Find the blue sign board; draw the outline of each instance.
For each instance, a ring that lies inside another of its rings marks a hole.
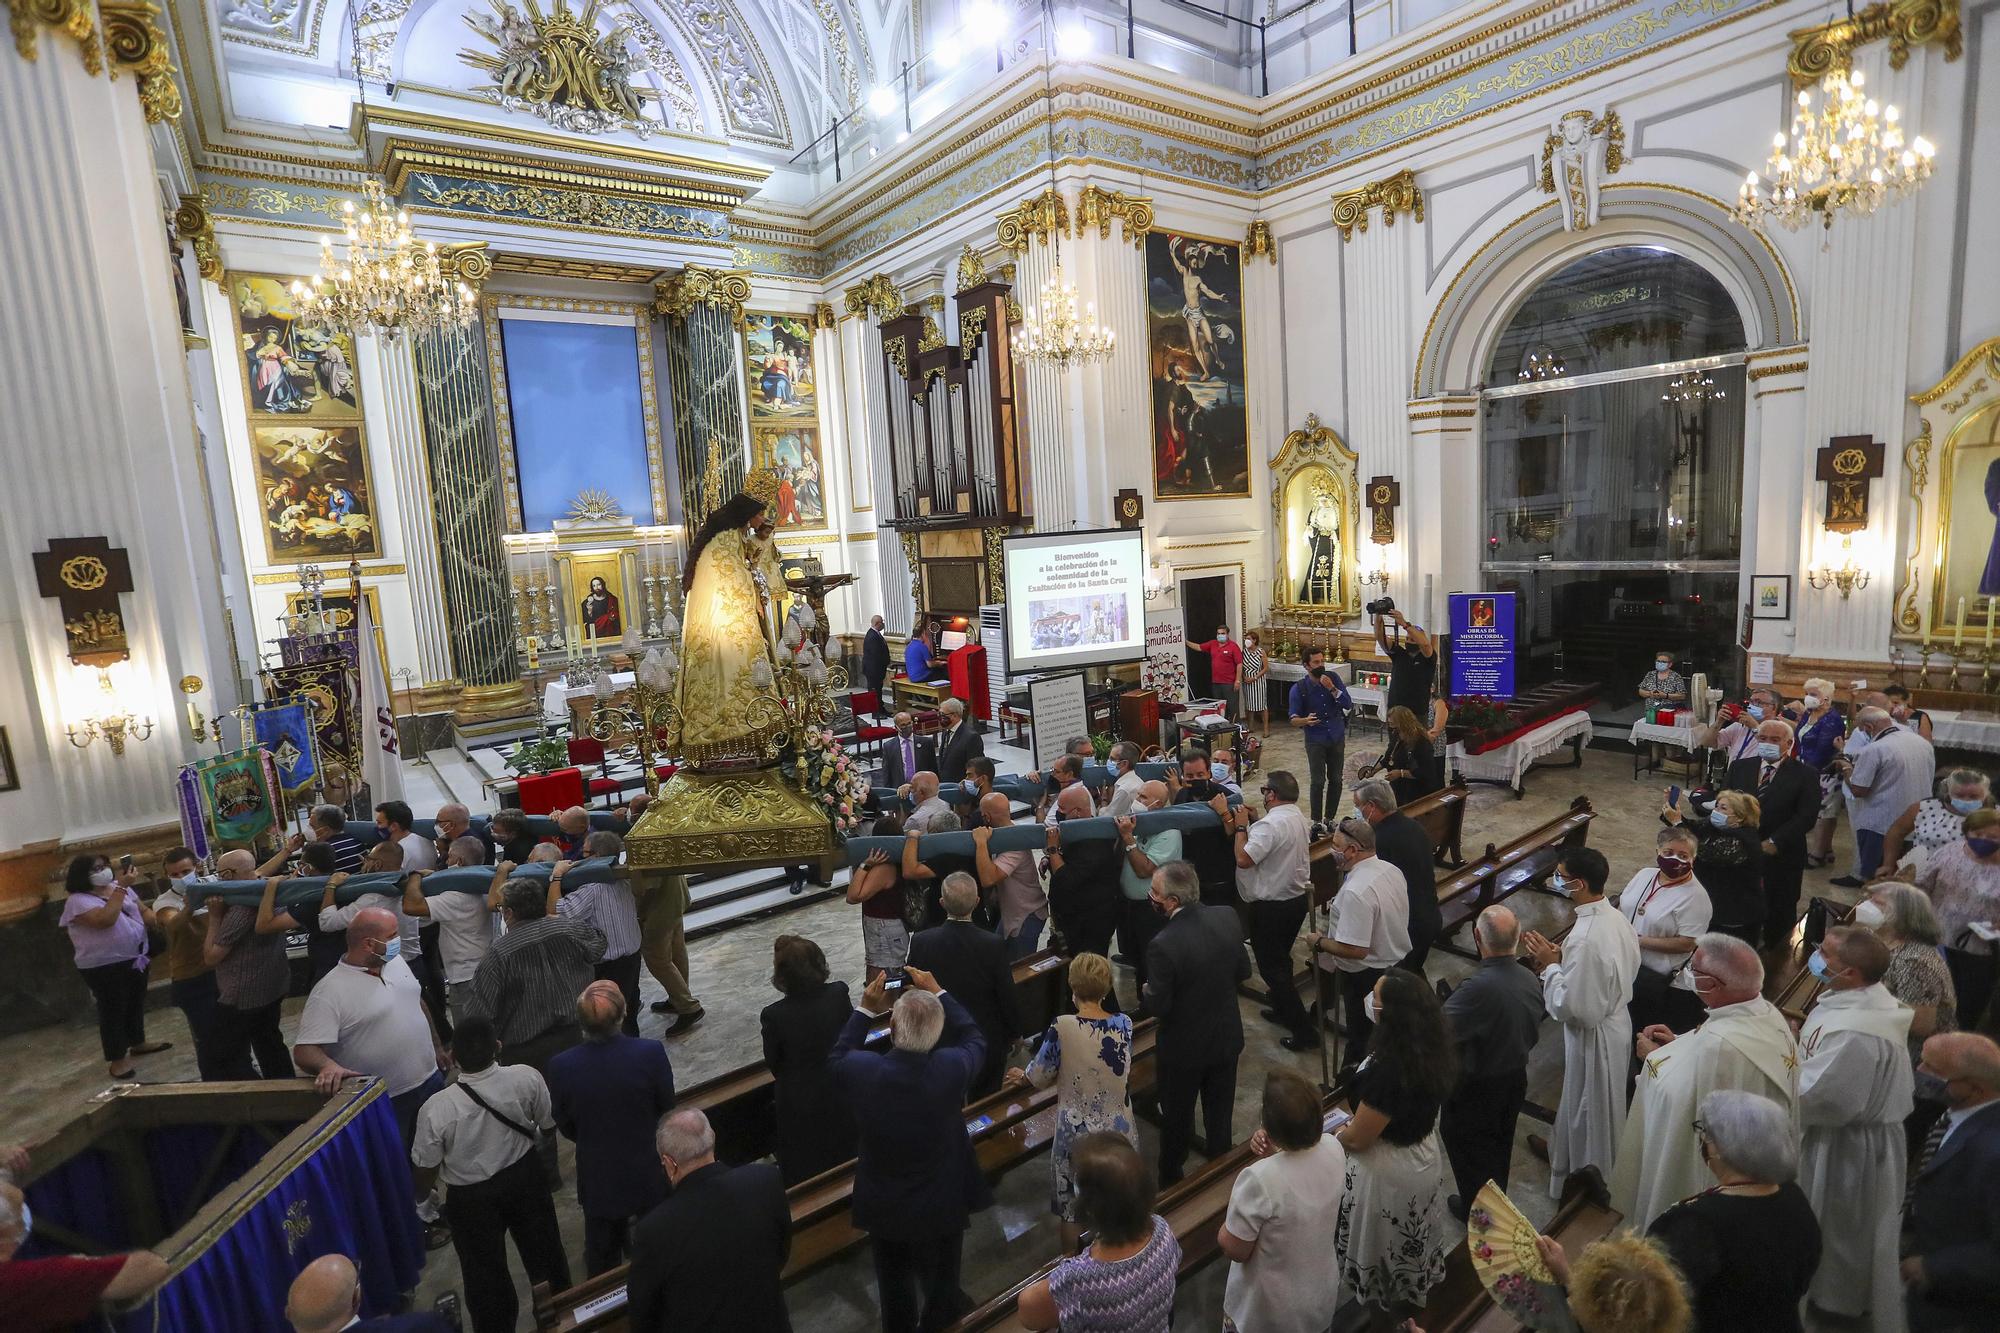
[[[1509,592],[1492,593],[1454,593],[1449,595],[1450,647],[1450,692],[1453,699],[1478,694],[1508,700],[1515,694],[1516,594]]]

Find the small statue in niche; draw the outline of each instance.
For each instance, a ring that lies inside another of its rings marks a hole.
[[[1594,118],[1588,110],[1574,110],[1557,117],[1544,143],[1541,156],[1541,190],[1557,195],[1566,231],[1583,231],[1599,220],[1601,183],[1604,176],[1617,173],[1623,163],[1623,124],[1615,111],[1609,111],[1601,118]]]
[[[1298,591],[1299,602],[1309,605],[1333,605],[1339,601],[1339,510],[1332,493],[1324,488],[1315,492],[1306,521],[1307,560],[1305,576]]]

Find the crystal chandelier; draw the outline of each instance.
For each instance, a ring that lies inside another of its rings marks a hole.
[[[1566,374],[1566,364],[1554,350],[1546,345],[1538,345],[1530,349],[1525,356],[1522,367],[1517,373],[1517,380],[1522,382],[1561,378]]]
[[[1712,377],[1705,371],[1690,369],[1675,377],[1668,385],[1661,397],[1662,403],[1694,406],[1726,398],[1726,391],[1716,386]]]
[[[1777,133],[1765,173],[1749,172],[1731,216],[1748,227],[1772,218],[1792,231],[1817,218],[1828,229],[1842,211],[1865,216],[1881,204],[1915,191],[1931,174],[1936,147],[1919,135],[1906,144],[1897,107],[1884,107],[1865,95],[1863,72],[1835,70],[1823,77],[1817,111],[1811,90],[1798,91],[1790,135]]]
[[[461,331],[473,322],[477,301],[469,286],[446,275],[435,243],[418,243],[409,227],[407,213],[394,209],[379,181],[367,180],[365,205],[358,213],[352,200],[342,203],[347,254],[344,263],[336,258],[333,237],[323,235],[320,271],[309,286],[296,281],[292,288],[301,316],[359,333],[367,328],[393,340],[406,331],[423,334]]]
[[[1104,360],[1114,352],[1115,332],[1097,323],[1094,302],[1080,302],[1077,287],[1066,279],[1058,252],[1053,270],[1042,286],[1038,305],[1026,309],[1021,328],[1014,341],[1017,355],[1060,372]]]

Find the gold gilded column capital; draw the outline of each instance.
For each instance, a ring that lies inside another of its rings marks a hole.
[[[38,58],[40,28],[54,28],[74,39],[81,49],[86,70],[93,76],[104,72],[102,50],[94,17],[94,7],[90,0],[4,0],[10,11],[10,24],[18,54],[31,63]]]
[[[1881,0],[1850,16],[1788,33],[1793,46],[1786,66],[1795,86],[1808,87],[1831,72],[1851,69],[1854,49],[1885,38],[1890,44],[1889,64],[1893,70],[1905,67],[1911,46],[1942,44],[1947,62],[1958,60],[1963,50],[1959,0]]]
[[[1058,236],[1072,236],[1069,209],[1061,193],[1052,185],[996,218],[998,242],[1012,251],[1025,251],[1033,240],[1049,243]]]
[[[1080,193],[1076,217],[1076,234],[1080,237],[1086,227],[1096,226],[1101,239],[1109,239],[1113,219],[1123,222],[1125,238],[1137,247],[1142,247],[1153,223],[1154,213],[1151,198],[1127,195],[1119,191],[1108,191],[1089,183]]]
[[[697,306],[708,305],[726,310],[734,321],[741,322],[745,305],[751,296],[750,276],[745,272],[716,270],[690,265],[674,276],[659,283],[656,288],[655,313],[683,321]]]
[[[1398,213],[1408,213],[1416,223],[1424,220],[1423,196],[1410,168],[1352,190],[1333,196],[1333,221],[1341,230],[1344,242],[1351,241],[1356,231],[1365,232],[1368,226],[1368,213],[1371,208],[1380,208],[1384,227],[1392,226]]]
[[[982,285],[988,281],[988,275],[983,258],[978,249],[968,242],[963,247],[956,267],[957,290],[963,292]]]
[[[166,35],[156,21],[162,10],[147,0],[101,0],[105,45],[111,60],[113,78],[120,69],[131,73],[137,81],[140,101],[147,122],[153,124],[179,119],[183,106]]]
[[[440,246],[438,252],[441,270],[448,277],[464,283],[477,294],[493,271],[493,260],[485,241],[452,244]]]
[[[211,282],[221,283],[225,270],[212,222],[200,197],[196,195],[181,195],[173,220],[174,226],[179,237],[189,243],[195,256],[200,277]]]
[[[1243,243],[1243,258],[1247,260],[1262,256],[1274,266],[1277,262],[1277,252],[1273,235],[1269,223],[1260,219],[1250,223]]]
[[[894,318],[904,313],[904,302],[893,280],[886,274],[879,273],[861,283],[847,289],[844,295],[846,310],[851,315],[864,316],[872,313],[879,321]]]
[[[837,318],[833,305],[829,302],[823,302],[815,305],[813,312],[813,327],[817,330],[830,330],[837,328]]]

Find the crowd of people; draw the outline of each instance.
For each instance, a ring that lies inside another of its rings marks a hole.
[[[573,1140],[584,1275],[625,1265],[632,1328],[787,1329],[788,1187],[853,1161],[852,1224],[869,1237],[884,1329],[939,1329],[964,1312],[962,1240],[992,1196],[967,1132],[966,1105],[1006,1087],[1055,1090],[1049,1202],[1070,1256],[1019,1297],[1029,1327],[1156,1330],[1169,1324],[1180,1249],[1155,1196],[1231,1145],[1244,1030],[1237,988],[1258,972],[1282,1047],[1316,1052],[1335,1017],[1343,1037],[1336,1100],[1289,1068],[1271,1068],[1217,1244],[1230,1262],[1224,1312],[1239,1332],[1326,1329],[1345,1300],[1387,1330],[1423,1310],[1482,1186],[1506,1187],[1542,1020],[1561,1029],[1562,1090],[1547,1137],[1528,1135],[1558,1198],[1580,1173],[1601,1177],[1627,1231],[1571,1255],[1543,1244],[1579,1326],[1586,1329],[1801,1329],[1801,1308],[1939,1331],[2000,1325],[2000,1046],[1969,1029],[1991,1026],[2000,899],[2000,815],[1982,773],[1938,770],[1920,715],[1890,692],[1856,699],[1849,730],[1821,681],[1795,706],[1759,689],[1706,738],[1727,760],[1719,783],[1668,800],[1648,865],[1613,889],[1606,854],[1577,842],[1557,849],[1547,882],[1575,911],[1559,940],[1492,904],[1472,924],[1479,963],[1456,987],[1433,986],[1424,966],[1442,931],[1430,837],[1402,808],[1435,773],[1428,728],[1406,704],[1390,710],[1388,752],[1352,790],[1352,815],[1315,828],[1340,803],[1348,693],[1315,652],[1291,698],[1312,781],[1275,769],[1248,782],[1233,753],[1188,751],[1158,779],[1141,778],[1138,746],[1113,746],[1103,787],[1086,785],[1089,740],[1003,789],[992,760],[962,747],[954,780],[900,719],[882,761],[901,789],[871,830],[901,843],[857,864],[844,896],[860,916],[867,984],[856,998],[811,938],[779,936],[760,1028],[775,1093],[775,1165],[723,1165],[703,1112],[678,1106],[667,1045],[637,1035],[642,966],[662,985],[671,1038],[704,1015],[687,986],[684,881],[576,872],[578,862],[619,862],[623,836],[570,809],[540,838],[516,810],[477,826],[462,806],[440,808],[427,835],[401,801],[374,810],[379,839],[365,851],[332,806],[268,860],[227,852],[213,880],[262,885],[260,904],[211,898],[187,848],[169,854],[167,888],[143,902],[132,866],[87,856],[70,865],[63,921],[97,1005],[106,1072],[123,1079],[150,1053],[142,1000],[150,963],[165,964],[204,1078],[380,1078],[402,1132],[431,1245],[455,1247],[472,1328],[491,1333],[516,1325],[510,1241],[529,1280],[566,1288],[574,1276],[555,1214],[558,1136]],[[1792,950],[1806,867],[1830,852],[1826,825],[1844,809],[1854,831],[1852,916],[1819,924],[1807,964],[1824,992],[1796,1030],[1767,997],[1767,969]],[[1067,958],[1065,1010],[1039,1034],[1024,1034],[1013,965],[1054,943]],[[341,1328],[358,1301],[351,1265],[321,1261],[292,1293],[297,1328]],[[1131,1081],[1147,1021],[1158,1149],[1142,1153]],[[305,933],[311,990],[288,1043],[279,1008],[292,983],[286,937]],[[93,1271],[86,1306],[163,1275],[137,1259]],[[485,893],[423,892],[428,873],[491,867]],[[10,1255],[26,1229],[19,1189],[0,1184],[0,1240]],[[338,902],[346,874],[399,871],[402,887]],[[317,910],[277,905],[288,879],[328,876]],[[1323,914],[1313,907],[1313,857],[1331,858],[1340,884]],[[1156,827],[1146,814],[1195,803],[1216,818]],[[1294,973],[1302,942],[1322,1004],[1307,1007]],[[1113,836],[1063,840],[1066,822],[1105,818]],[[0,1261],[0,1295],[44,1278]],[[994,847],[996,833],[1035,828],[1036,847]],[[888,1049],[867,1039],[887,1014]],[[513,872],[548,861],[546,881]]]

